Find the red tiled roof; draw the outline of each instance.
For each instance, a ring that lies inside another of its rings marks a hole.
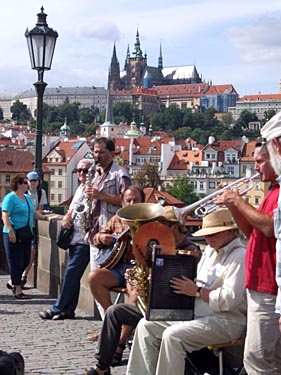
[[[165,200],[165,206],[168,205],[172,205],[178,207],[183,207],[184,203],[166,192],[162,191],[158,191],[157,189],[148,187],[149,188],[144,188],[145,198],[145,202],[150,203],[158,203],[158,198],[164,198]]]
[[[0,172],[23,173],[27,173],[34,169],[34,157],[32,153],[28,151],[24,151],[6,148],[6,149],[0,151]],[[50,172],[48,168],[44,167],[43,170],[45,174]]]
[[[213,85],[209,86],[209,88],[206,93],[206,95],[214,95],[223,94],[227,92],[225,91],[229,91],[229,93],[236,94],[238,95],[236,91],[232,85],[230,84],[225,84],[223,85]]]
[[[249,161],[253,162],[253,156],[254,154],[256,141],[252,141],[248,143],[247,142],[245,149],[241,158],[241,161]]]
[[[224,151],[229,149],[232,148],[237,151],[241,151],[241,148],[243,144],[243,141],[241,140],[235,140],[233,141],[216,141],[211,144],[206,145],[203,150],[204,151],[208,150],[209,149],[213,149],[217,151]]]
[[[67,141],[61,141],[54,146],[49,152],[48,155],[53,151],[56,150],[56,151],[63,159],[64,160],[58,164],[66,165],[76,153],[77,152],[77,148],[73,149],[72,146],[76,143],[80,141],[76,139],[71,139]],[[52,165],[57,164],[59,163],[57,162],[53,163],[48,163],[48,165]],[[45,164],[47,161],[46,157],[45,156],[44,160]],[[82,140],[81,142],[81,146],[83,144]]]
[[[260,101],[277,100],[281,100],[281,94],[257,94],[255,95],[246,95],[239,99],[237,102],[252,101]]]
[[[167,98],[167,96],[173,97],[200,97],[206,93],[208,89],[209,85],[206,83],[200,83],[196,84],[185,84],[173,85],[153,86],[153,87],[161,98]]]
[[[195,164],[200,165],[202,160],[203,160],[203,154],[201,151],[187,150],[181,150],[176,152],[169,166],[168,170],[186,170],[186,171],[190,170],[190,162],[197,163]]]
[[[159,140],[153,140],[153,138],[147,137],[140,137],[134,139],[134,146],[133,151],[134,155],[161,155],[161,144],[165,143],[166,144],[174,140],[170,137],[162,138]],[[122,139],[123,138],[116,138],[115,143],[116,153],[120,155],[123,160],[129,160],[130,139],[126,138]]]

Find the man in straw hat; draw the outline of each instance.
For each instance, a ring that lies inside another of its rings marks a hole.
[[[244,353],[244,365],[247,373],[252,375],[263,374],[281,374],[281,338],[278,329],[278,321],[279,315],[275,313],[275,307],[277,288],[275,278],[276,258],[273,216],[274,209],[276,209],[279,192],[279,186],[276,180],[276,175],[270,163],[269,155],[261,140],[258,140],[256,146],[254,154],[255,166],[255,171],[260,172],[260,178],[262,182],[270,182],[272,186],[257,210],[251,205],[236,191],[227,190],[223,192],[216,202],[227,206],[230,210],[238,226],[248,239],[245,261],[246,274],[245,281],[245,287],[247,291],[247,330]]]
[[[85,375],[110,375],[110,365],[114,366],[114,357],[119,345],[122,337],[121,329],[124,324],[129,325],[135,328],[143,315],[142,313],[135,304],[121,303],[123,304],[111,305],[106,311],[105,316],[98,343],[97,350],[95,356],[98,361],[95,368],[85,371]],[[164,209],[164,216],[159,217],[157,220],[169,227],[175,237],[176,249],[197,251],[200,253],[200,248],[187,237],[187,230],[178,220],[173,207],[167,205]]]
[[[198,265],[197,274],[197,279],[193,281],[185,277],[171,279],[171,285],[176,293],[195,297],[194,320],[180,322],[148,321],[142,318],[136,329],[127,369],[126,375],[183,375],[185,371],[186,352],[190,353],[205,347],[209,345],[226,342],[237,339],[243,334],[246,324],[246,303],[244,289],[244,260],[245,248],[240,240],[238,230],[228,209],[220,209],[203,218],[203,227],[192,235],[197,236],[204,236],[208,244]]]
[[[280,185],[281,179],[281,112],[279,112],[269,120],[264,126],[261,130],[261,135],[268,150],[270,157],[271,164],[275,171],[278,177],[277,180]],[[278,287],[278,293],[276,301],[276,311],[279,315],[279,329],[281,333],[281,198],[279,195],[278,208],[274,212],[274,228],[275,236],[277,240],[276,245],[276,280]]]

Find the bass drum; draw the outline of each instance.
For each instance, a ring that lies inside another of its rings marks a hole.
[[[107,248],[103,248],[99,249],[95,259],[96,262],[100,268],[112,269],[119,261],[123,255],[127,248],[127,247],[130,243],[131,242],[127,239],[122,241],[118,241],[118,245],[116,248],[116,243],[111,246]]]

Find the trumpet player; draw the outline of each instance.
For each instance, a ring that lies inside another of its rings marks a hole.
[[[73,319],[75,316],[75,311],[78,301],[80,289],[80,280],[90,260],[90,246],[85,240],[85,234],[80,221],[81,217],[74,212],[75,205],[83,199],[87,173],[94,162],[90,159],[83,159],[79,161],[76,170],[77,176],[80,184],[75,193],[68,211],[62,221],[62,226],[69,228],[74,221],[74,230],[72,239],[69,250],[69,255],[60,296],[52,307],[44,311],[39,311],[39,317],[43,319],[61,320],[68,319]]]
[[[276,258],[273,215],[278,203],[279,185],[276,179],[276,175],[270,163],[270,158],[266,148],[259,139],[256,144],[254,155],[255,165],[255,169],[260,175],[261,182],[270,182],[272,186],[257,210],[252,206],[234,190],[226,190],[219,196],[215,203],[227,206],[231,212],[237,224],[248,240],[245,261],[246,272],[245,285],[247,293],[247,318],[247,329],[244,353],[244,365],[247,373],[251,375],[257,375],[264,374],[268,375],[281,374],[281,338],[278,329],[278,322],[279,316],[275,311],[275,307],[277,291],[277,285],[275,280]]]
[[[264,126],[261,130],[261,135],[263,138],[263,142],[266,146],[268,150],[270,156],[270,160],[273,167],[275,171],[278,176],[277,180],[280,186],[281,180],[281,121],[280,112],[279,112],[269,120]],[[279,330],[281,334],[281,197],[279,193],[278,208],[274,212],[274,226],[275,236],[277,240],[276,243],[276,279],[278,287],[278,291],[276,303],[276,311],[279,315]]]

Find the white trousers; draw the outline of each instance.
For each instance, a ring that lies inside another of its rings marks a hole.
[[[281,375],[281,337],[278,326],[279,314],[275,314],[275,308],[276,296],[251,290],[247,290],[247,304],[248,308],[247,331],[244,353],[244,365],[246,370],[249,375]]]
[[[139,323],[136,330],[127,368],[127,375],[184,375],[186,352],[191,352],[216,343],[222,343],[237,339],[245,334],[245,323],[230,322],[228,319],[219,319],[213,316],[184,322],[152,322],[148,321],[143,318]]]

